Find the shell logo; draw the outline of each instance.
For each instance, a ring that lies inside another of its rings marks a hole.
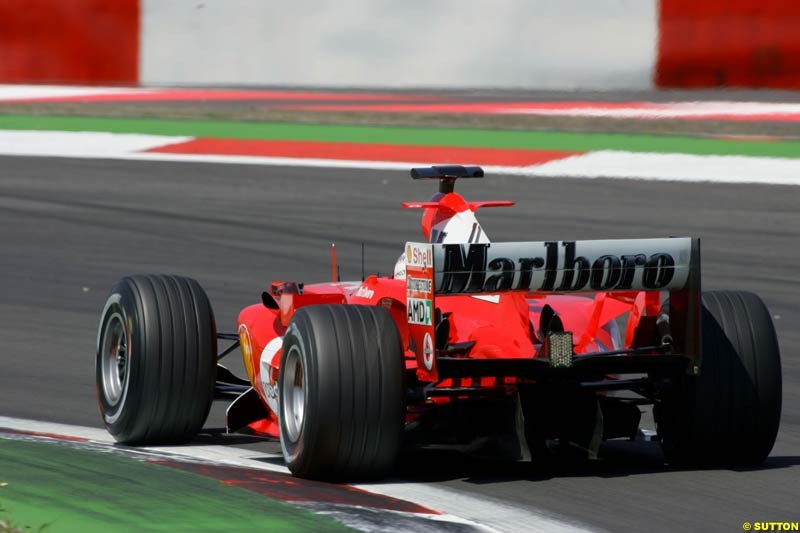
[[[243,361],[246,372],[250,381],[253,382],[254,374],[252,352],[252,346],[249,332],[245,324],[241,324],[238,329],[238,333],[241,351],[242,353]]]
[[[411,263],[412,259],[412,247],[409,245],[407,245],[406,252],[406,257],[407,263]]]

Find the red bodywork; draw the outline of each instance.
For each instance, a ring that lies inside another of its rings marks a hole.
[[[543,356],[542,334],[539,328],[543,310],[548,305],[563,322],[564,331],[572,331],[575,355],[625,349],[632,346],[636,328],[642,316],[656,314],[660,304],[660,292],[624,292],[600,292],[589,296],[535,295],[516,292],[474,296],[462,295],[437,298],[436,306],[443,316],[449,314],[448,345],[472,344],[465,356],[472,359],[529,359]],[[238,318],[239,334],[246,370],[253,387],[269,410],[269,417],[250,427],[262,432],[278,437],[278,412],[277,383],[281,357],[280,341],[295,310],[306,305],[329,304],[382,305],[390,311],[396,322],[406,350],[406,367],[410,374],[415,374],[427,381],[409,341],[410,336],[406,302],[406,280],[393,277],[370,276],[362,282],[331,282],[305,285],[273,283],[269,291],[274,302],[259,303],[243,309]],[[403,208],[423,208],[422,231],[428,242],[442,242],[450,235],[457,239],[459,231],[471,232],[470,239],[484,238],[473,214],[478,208],[508,206],[513,202],[467,202],[458,193],[437,194],[428,202],[407,202]],[[513,386],[519,378],[500,377],[442,379],[434,387],[479,387],[494,388],[505,385]],[[450,402],[448,397],[434,397],[427,402]],[[619,320],[624,314],[628,320]]]

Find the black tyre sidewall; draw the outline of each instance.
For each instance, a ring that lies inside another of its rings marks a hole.
[[[285,419],[281,416],[281,445],[288,466],[293,473],[302,477],[335,480],[375,479],[384,476],[392,467],[399,451],[404,421],[404,370],[400,338],[394,321],[386,310],[378,307],[336,305],[332,306],[311,306],[297,311],[284,337],[282,368],[290,351],[296,348],[303,363],[306,398],[304,422],[298,439],[291,441],[286,430]],[[285,374],[282,370],[279,379],[281,415],[284,408]]]
[[[664,438],[663,447],[669,462],[681,464],[732,465],[753,465],[762,463],[772,449],[779,427],[781,407],[781,369],[778,343],[769,311],[759,297],[751,293],[735,291],[714,291],[703,294],[703,359],[700,376],[684,376],[675,391],[659,409],[659,431]]]
[[[318,391],[319,370],[316,368],[317,358],[315,353],[309,354],[309,350],[315,349],[311,335],[311,328],[308,327],[309,322],[301,313],[289,326],[284,336],[281,370],[285,368],[286,359],[290,351],[295,348],[299,351],[299,355],[303,369],[303,375],[305,394],[305,407],[307,414],[311,410],[318,412],[318,403],[319,394],[311,391]],[[291,441],[289,436],[284,415],[284,393],[285,389],[284,380],[286,373],[281,371],[279,375],[280,439],[283,455],[291,471],[304,472],[303,463],[306,456],[313,455],[314,450],[307,450],[307,446],[312,446],[316,440],[315,436],[321,433],[318,428],[321,416],[305,416],[297,440]]]
[[[214,316],[205,293],[196,281],[176,276],[143,275],[123,278],[113,288],[100,322],[96,360],[97,398],[104,424],[117,441],[132,444],[163,444],[187,442],[200,430],[207,416],[213,397],[216,368],[216,332]],[[114,313],[119,313],[123,318],[128,340],[128,374],[125,392],[116,406],[111,406],[106,400],[102,383],[101,351],[106,324]]]
[[[106,305],[99,327],[96,362],[96,378],[98,403],[105,426],[111,434],[124,440],[133,432],[143,395],[137,392],[142,389],[142,358],[140,352],[142,346],[143,328],[140,320],[143,315],[140,301],[132,292],[127,280],[122,280],[114,286]],[[128,340],[128,374],[123,387],[123,394],[115,406],[110,405],[106,399],[102,383],[102,350],[104,343],[104,335],[108,322],[115,313],[121,315]],[[133,332],[139,332],[138,338],[133,337]]]

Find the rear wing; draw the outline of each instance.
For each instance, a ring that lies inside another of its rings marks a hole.
[[[439,179],[439,192],[445,194],[454,192],[454,186],[456,179],[463,178],[484,178],[484,172],[482,168],[478,166],[471,166],[450,165],[446,166],[439,166],[416,168],[411,168],[411,175],[412,179]]]
[[[700,257],[699,238],[661,238],[654,239],[443,244],[407,242],[406,247],[407,312],[411,337],[418,363],[418,377],[425,381],[437,381],[435,334],[435,298],[439,296],[512,292],[523,292],[529,294],[582,293],[621,291],[668,291],[670,295],[670,323],[674,349],[692,358],[697,366],[700,358]]]

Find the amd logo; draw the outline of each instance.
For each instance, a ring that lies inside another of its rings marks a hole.
[[[433,325],[432,316],[433,318],[432,301],[427,299],[407,298],[407,313],[408,323],[427,326]]]

